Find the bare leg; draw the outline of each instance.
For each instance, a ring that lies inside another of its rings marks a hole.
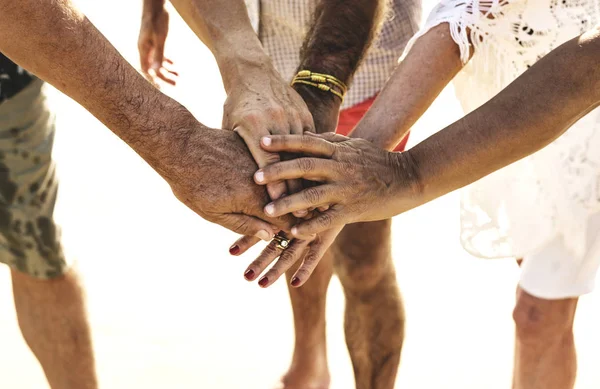
[[[404,310],[396,279],[395,271],[391,255],[391,220],[377,222],[352,224],[346,226],[333,245],[336,271],[340,278],[346,298],[345,329],[346,340],[353,365],[357,389],[392,389],[395,383],[404,336]]]
[[[87,319],[82,289],[76,273],[72,270],[63,276],[52,280],[38,280],[13,270],[12,276],[14,299],[20,327],[25,340],[41,364],[52,389],[97,389],[97,383],[90,331]]]
[[[295,331],[295,345],[291,367],[283,379],[284,389],[325,389],[329,388],[330,378],[327,361],[326,336],[326,299],[327,291],[333,272],[333,263],[329,251],[321,261],[313,274],[306,284],[299,288],[289,287],[289,291],[293,310]],[[291,276],[295,273],[296,267],[287,272],[288,286]]]
[[[518,288],[517,295],[517,303],[514,312],[514,318],[516,325],[516,337],[513,389],[572,389],[575,383],[577,364],[573,332],[573,325],[578,299],[574,298],[555,300],[548,300],[537,298]]]

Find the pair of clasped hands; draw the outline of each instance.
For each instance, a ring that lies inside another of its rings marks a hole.
[[[381,220],[391,216],[381,213],[387,208],[382,203],[392,192],[396,156],[364,140],[354,139],[328,132],[318,135],[314,133],[316,128],[320,131],[335,131],[341,100],[331,104],[323,103],[318,90],[300,90],[302,96],[287,83],[272,66],[249,66],[230,88],[224,107],[223,128],[235,131],[244,141],[256,165],[252,179],[246,176],[250,161],[239,148],[224,142],[220,147],[230,160],[206,181],[211,184],[229,189],[228,197],[218,201],[249,202],[248,210],[239,223],[246,224],[238,230],[249,231],[228,249],[232,255],[241,255],[261,240],[269,242],[263,251],[246,269],[244,276],[248,281],[258,280],[260,287],[268,287],[297,264],[297,269],[290,279],[291,286],[298,287],[305,283],[345,224],[361,221]],[[140,57],[144,74],[157,86],[158,79],[173,85],[178,74],[170,69],[173,63],[167,59],[156,59],[140,45]],[[271,200],[261,210],[256,198],[265,199],[264,193],[256,192],[257,185],[262,186]],[[290,240],[285,250],[273,238],[277,235]],[[215,140],[223,130],[214,130]],[[217,219],[215,223],[226,224]]]

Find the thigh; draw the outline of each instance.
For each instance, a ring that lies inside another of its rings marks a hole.
[[[51,158],[55,127],[53,116],[47,107],[42,89],[43,82],[35,81],[22,91],[0,105],[0,260],[19,271],[40,278],[50,278],[60,275],[64,272],[66,265],[59,239],[59,232],[53,220],[53,213],[57,192],[57,181],[55,175],[55,167]]]

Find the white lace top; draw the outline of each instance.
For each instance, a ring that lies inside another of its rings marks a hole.
[[[461,204],[462,242],[465,248],[474,255],[490,258],[514,256],[519,257],[533,253],[558,236],[562,237],[567,247],[579,258],[584,256],[587,218],[600,210],[600,110],[595,110],[579,121],[561,137],[546,148],[479,181],[464,189]],[[462,61],[468,62],[470,50],[474,50],[474,56],[454,80],[456,94],[466,112],[472,111],[487,101],[539,59],[564,42],[579,35],[599,22],[600,14],[600,0],[443,0],[432,12],[424,28],[408,43],[407,52],[417,38],[441,23],[449,23],[452,36],[460,48]]]

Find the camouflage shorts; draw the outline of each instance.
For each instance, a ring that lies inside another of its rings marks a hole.
[[[36,80],[16,95],[0,104],[0,262],[5,263],[17,270],[38,278],[51,278],[59,276],[64,273],[67,267],[59,237],[60,233],[53,220],[53,214],[57,193],[57,181],[55,175],[55,166],[51,158],[55,129],[54,117],[49,110],[42,90],[43,82]]]

